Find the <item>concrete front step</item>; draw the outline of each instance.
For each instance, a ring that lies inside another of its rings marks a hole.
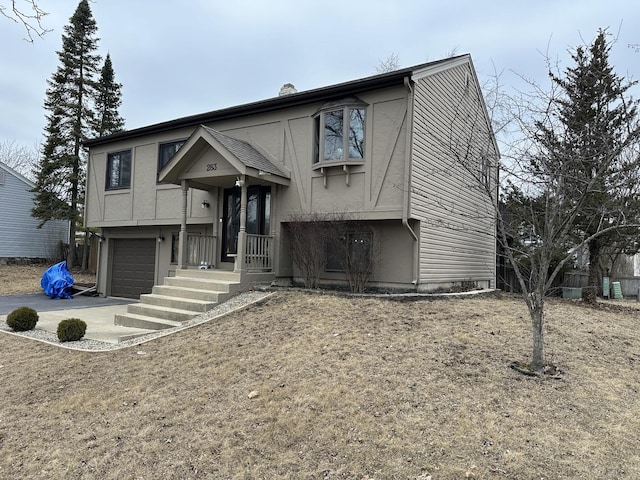
[[[138,303],[136,304],[130,304],[127,309],[127,313],[142,315],[165,320],[169,320],[177,322],[185,322],[201,314],[200,313],[188,310]]]
[[[182,326],[182,322],[156,318],[138,314],[127,313],[125,314],[116,314],[114,320],[114,324],[122,326],[152,330],[162,330]]]
[[[187,321],[213,308],[217,304],[228,299],[241,290],[241,278],[239,274],[227,271],[187,269],[178,269],[175,277],[166,277],[163,285],[153,287],[151,294],[140,295],[140,303],[128,305],[126,314],[117,315],[113,322],[118,325],[156,330],[178,327]]]
[[[140,302],[145,305],[151,305],[171,308],[191,311],[199,313],[203,313],[213,308],[217,302],[186,298],[174,296],[157,294],[145,294],[140,296]]]
[[[197,290],[203,290],[215,293],[234,293],[239,286],[235,284],[218,280],[196,278],[184,277],[167,277],[164,281],[164,286],[171,286],[180,287]]]
[[[177,269],[175,275],[177,277],[202,278],[212,280],[219,280],[234,283],[241,283],[241,274],[230,271],[207,269],[199,270],[201,269]]]
[[[176,277],[166,277],[164,281],[164,285],[171,286],[175,286],[200,290],[206,290],[214,292],[233,293],[237,292],[240,287],[239,283],[215,279],[194,277],[174,276]]]
[[[219,303],[228,299],[230,295],[228,292],[205,290],[176,286],[164,285],[153,286],[152,294],[171,297],[177,297],[185,299],[190,299],[215,303]]]

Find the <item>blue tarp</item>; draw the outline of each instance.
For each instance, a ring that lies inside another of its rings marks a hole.
[[[43,288],[46,295],[54,299],[69,298],[73,298],[70,292],[71,288],[74,284],[74,280],[66,265],[66,261],[63,261],[48,268],[44,273],[41,280],[41,287]]]

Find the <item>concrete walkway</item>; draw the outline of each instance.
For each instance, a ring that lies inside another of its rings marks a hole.
[[[130,337],[155,332],[150,330],[118,326],[114,325],[114,315],[126,313],[128,304],[138,302],[130,299],[79,296],[72,299],[64,299],[54,300],[43,294],[34,294],[32,295],[16,295],[0,297],[0,322],[6,325],[6,317],[11,311],[22,306],[27,306],[37,311],[39,318],[36,328],[56,334],[58,324],[62,320],[70,318],[79,318],[87,323],[87,328],[84,339],[95,340],[111,343],[117,343]]]

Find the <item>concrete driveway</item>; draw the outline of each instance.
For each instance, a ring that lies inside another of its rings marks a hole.
[[[38,312],[39,318],[36,328],[51,332],[55,334],[60,321],[69,318],[79,318],[87,323],[86,339],[115,343],[130,336],[137,336],[152,331],[114,325],[114,316],[119,313],[125,313],[128,304],[138,302],[132,299],[79,296],[69,299],[52,299],[43,294],[0,296],[0,322],[5,323],[7,315],[15,309],[24,306],[32,308]]]
[[[25,305],[32,308],[38,312],[66,310],[71,310],[81,308],[109,307],[117,305],[126,305],[137,302],[136,300],[125,299],[121,298],[94,297],[81,295],[70,299],[52,299],[42,293],[38,294],[0,296],[0,315],[6,315],[15,309]]]

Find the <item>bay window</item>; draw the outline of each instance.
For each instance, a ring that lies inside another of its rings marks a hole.
[[[314,164],[358,162],[364,160],[365,148],[366,104],[355,97],[350,98],[335,102],[327,102],[314,117]]]

